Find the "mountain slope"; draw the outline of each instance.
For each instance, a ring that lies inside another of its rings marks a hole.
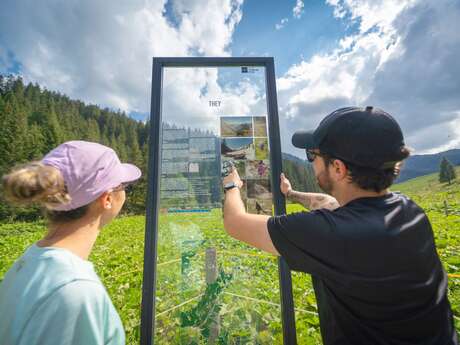
[[[391,190],[400,192],[409,196],[421,206],[426,211],[436,210],[443,213],[446,206],[452,214],[453,213],[460,215],[460,166],[455,168],[457,177],[450,185],[447,183],[440,183],[438,177],[438,172],[408,180],[402,183],[395,184],[391,188]]]
[[[455,166],[460,164],[460,149],[454,149],[448,151],[437,153],[438,154],[418,155],[410,156],[404,163],[400,176],[397,181],[399,183],[416,177],[438,172],[440,163],[443,157],[445,157]]]

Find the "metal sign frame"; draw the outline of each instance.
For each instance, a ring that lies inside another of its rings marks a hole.
[[[270,150],[270,160],[272,172],[271,181],[275,215],[284,215],[286,211],[284,195],[280,192],[280,182],[279,177],[282,171],[282,161],[275,74],[274,67],[274,61],[272,57],[225,57],[221,58],[207,57],[162,57],[153,59],[149,140],[148,187],[146,211],[146,219],[142,297],[141,314],[141,331],[140,344],[145,345],[154,344],[156,277],[157,244],[158,236],[159,201],[160,195],[159,191],[161,160],[161,135],[163,75],[163,68],[168,67],[265,67],[265,73],[267,108]],[[291,273],[284,259],[279,257],[278,261],[283,337],[285,345],[297,345]]]

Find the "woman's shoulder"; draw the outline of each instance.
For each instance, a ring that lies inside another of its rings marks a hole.
[[[56,288],[47,298],[30,313],[30,318],[23,332],[23,338],[28,339],[41,333],[48,334],[51,329],[52,338],[62,339],[62,343],[71,343],[96,344],[107,343],[111,338],[116,338],[120,344],[124,343],[124,333],[121,321],[103,285],[92,280],[76,279]],[[78,339],[73,338],[78,335]],[[57,327],[48,327],[54,325]]]
[[[59,300],[63,308],[67,307],[71,308],[76,307],[80,307],[85,304],[93,309],[101,307],[110,302],[110,299],[106,290],[102,283],[93,280],[83,279],[79,278],[68,282],[56,288],[48,298]]]
[[[70,251],[64,248],[52,247],[40,247],[36,244],[33,244],[26,252],[23,257],[23,261],[32,261],[37,267],[43,269],[45,274],[49,276],[54,276],[58,280],[68,282],[76,280],[86,280],[101,283],[95,271],[92,263],[79,257]]]

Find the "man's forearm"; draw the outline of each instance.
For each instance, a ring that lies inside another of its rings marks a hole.
[[[241,198],[240,192],[239,188],[234,188],[229,190],[225,193],[224,208],[224,221],[226,217],[227,219],[231,216],[241,214],[246,212],[244,204]]]
[[[340,206],[336,199],[329,195],[320,193],[306,193],[290,190],[288,193],[287,198],[290,200],[301,204],[305,207],[311,210],[319,209],[324,208],[332,210],[337,208]]]

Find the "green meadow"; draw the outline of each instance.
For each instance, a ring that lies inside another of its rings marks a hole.
[[[220,318],[221,329],[214,343],[243,344],[280,344],[282,339],[279,300],[277,263],[274,257],[248,247],[229,238],[222,228],[221,210],[213,210],[206,214],[162,214],[160,218],[160,233],[157,265],[159,274],[157,283],[156,312],[157,317],[156,338],[157,344],[202,344],[209,336],[210,318]],[[125,216],[115,220],[102,231],[90,258],[106,287],[123,321],[126,330],[127,344],[139,344],[139,335],[145,216]],[[455,316],[457,329],[460,330],[460,178],[450,185],[437,183],[437,174],[420,177],[394,186],[392,190],[401,192],[409,196],[425,210],[432,223],[439,254],[449,277],[449,296]],[[293,289],[295,302],[298,344],[321,344],[315,300],[309,276],[305,274],[293,273]],[[15,260],[31,244],[41,238],[46,230],[44,222],[5,224],[0,225],[0,279]],[[217,254],[218,274],[216,282],[207,286],[205,280],[205,248],[216,248]],[[303,210],[300,206],[288,205],[288,213]],[[460,167],[456,174],[460,177]]]

